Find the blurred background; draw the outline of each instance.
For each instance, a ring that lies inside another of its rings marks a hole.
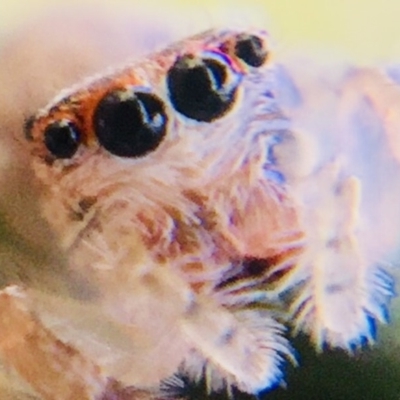
[[[304,0],[300,1],[282,0],[150,0],[143,2],[132,0],[32,0],[28,2],[23,0],[2,0],[0,4],[0,32],[4,32],[33,18],[52,7],[67,5],[71,7],[77,4],[89,4],[97,7],[101,4],[107,4],[113,7],[130,7],[134,4],[145,3],[148,9],[154,9],[154,13],[164,11],[164,15],[169,18],[183,14],[187,14],[187,21],[179,20],[182,26],[189,26],[199,24],[213,24],[223,20],[228,21],[244,19],[266,25],[281,46],[296,47],[300,45],[314,46],[318,48],[327,48],[348,54],[355,60],[364,61],[392,59],[400,52],[400,43],[398,25],[399,4],[397,0],[337,0],[333,2],[328,0]]]
[[[18,280],[40,286],[44,285],[58,260],[52,237],[45,223],[38,217],[37,188],[32,182],[22,138],[21,129],[24,119],[44,104],[62,88],[69,85],[83,77],[132,56],[136,56],[173,39],[199,30],[224,24],[265,26],[272,35],[277,55],[293,52],[303,52],[327,60],[381,65],[400,61],[400,0],[261,0],[203,0],[199,1],[149,0],[144,5],[134,0],[95,1],[51,0],[0,0],[0,276],[2,286]],[[302,336],[294,341],[300,357],[300,368],[288,368],[287,389],[280,388],[259,397],[263,399],[352,400],[400,400],[400,320],[394,311],[391,325],[380,328],[379,343],[373,348],[351,357],[341,352],[327,352],[319,356]],[[9,386],[6,376],[0,375],[0,395],[2,399],[16,399],[16,395]],[[188,389],[192,399],[224,398],[218,395],[207,396],[200,385]],[[251,399],[247,396],[236,394],[236,399]]]

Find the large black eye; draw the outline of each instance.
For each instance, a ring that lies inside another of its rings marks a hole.
[[[140,157],[156,149],[161,142],[166,132],[167,117],[164,108],[163,102],[156,96],[150,93],[142,92],[135,93],[131,88],[124,90],[118,90],[108,93],[99,103],[95,111],[93,121],[94,129],[100,144],[112,154],[123,157]]]
[[[70,158],[74,155],[78,148],[80,141],[80,133],[76,125],[71,122],[66,120],[62,120],[51,124],[45,129],[44,134],[44,142],[47,148],[51,153],[54,157],[63,159]]]
[[[268,51],[264,48],[264,44],[261,38],[257,36],[248,34],[240,34],[236,39],[235,47],[234,51],[236,56],[250,66],[255,67],[259,67],[264,64],[266,60],[268,55]]]
[[[171,103],[177,111],[189,118],[199,121],[208,122],[221,117],[231,108],[234,103],[237,86],[237,82],[230,82],[228,67],[221,62],[217,60],[210,58],[201,59],[190,55],[185,55],[177,60],[168,72],[167,81]]]

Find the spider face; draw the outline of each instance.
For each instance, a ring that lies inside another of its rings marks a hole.
[[[137,63],[91,79],[81,85],[62,93],[27,124],[27,136],[30,140],[35,173],[45,186],[44,213],[58,233],[63,247],[67,252],[72,270],[90,289],[103,308],[122,324],[135,324],[144,332],[154,331],[143,309],[169,304],[163,315],[162,330],[174,330],[177,352],[167,360],[163,354],[166,350],[155,342],[153,348],[160,348],[159,365],[168,364],[170,373],[186,363],[189,369],[201,370],[205,359],[212,357],[210,367],[219,381],[234,382],[245,391],[255,391],[281,380],[280,359],[271,344],[282,328],[268,315],[262,324],[276,326],[266,334],[257,327],[242,328],[237,318],[246,320],[251,326],[258,317],[250,312],[236,317],[229,311],[228,303],[245,305],[253,302],[251,291],[276,281],[290,268],[301,247],[298,242],[301,237],[293,204],[282,183],[267,177],[274,168],[273,149],[278,137],[289,127],[273,96],[273,79],[268,36],[263,32],[209,31],[176,44]],[[151,302],[142,289],[153,287],[143,278],[149,274],[158,282],[167,271],[167,280],[158,283],[164,290],[152,292]],[[137,240],[145,246],[147,261],[139,260],[135,251]],[[229,330],[225,348],[211,355]],[[260,352],[253,336],[261,343],[272,342]],[[208,320],[207,329],[201,334],[198,328]],[[244,285],[244,290],[234,290],[235,284]],[[275,267],[283,263],[284,267],[277,272]]]
[[[167,219],[185,221],[185,228],[178,228],[183,224],[174,222],[175,231],[172,238],[183,238],[180,246],[185,254],[195,252],[200,260],[203,246],[210,247],[197,237],[199,230],[209,240],[221,242],[222,247],[232,247],[231,239],[219,237],[210,239],[210,230],[205,227],[213,224],[216,232],[227,229],[232,234],[234,225],[247,225],[245,213],[238,213],[236,205],[230,204],[239,194],[229,195],[233,188],[245,185],[258,186],[260,177],[251,172],[257,169],[261,174],[272,167],[273,137],[281,135],[279,131],[270,132],[269,125],[278,122],[284,130],[287,125],[272,95],[271,67],[269,63],[268,39],[264,33],[222,32],[206,32],[151,56],[146,60],[103,76],[93,78],[82,86],[63,93],[52,103],[37,114],[28,129],[36,173],[48,189],[47,210],[53,209],[56,214],[48,217],[61,233],[64,241],[72,227],[86,218],[87,204],[96,205],[98,215],[107,202],[126,203],[141,228],[144,241],[155,248],[160,244],[149,221],[155,218],[148,215],[152,207],[159,218],[165,213]],[[254,256],[265,258],[275,253],[274,245],[265,245],[254,255],[245,240],[234,257]],[[285,197],[283,188],[274,182],[263,179],[272,208],[278,196]],[[269,224],[293,224],[294,217],[289,205],[283,215],[271,216]],[[156,250],[160,258],[171,257],[171,250],[162,249]],[[248,206],[257,200],[246,194]],[[228,214],[216,209],[227,206]],[[51,201],[57,201],[59,206],[49,207]],[[251,237],[259,241],[256,231]],[[255,111],[250,115],[246,115],[249,108]]]

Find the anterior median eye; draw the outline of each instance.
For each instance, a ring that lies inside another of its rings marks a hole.
[[[93,122],[95,133],[101,145],[112,154],[123,157],[141,157],[156,149],[161,142],[166,132],[167,117],[162,100],[153,94],[145,92],[136,92],[132,89],[118,89],[107,94],[99,103],[94,113]]]
[[[47,148],[51,153],[51,154],[57,158],[65,159],[70,158],[74,155],[77,150],[80,143],[80,134],[79,130],[75,124],[67,120],[60,120],[62,121],[55,122],[51,124],[45,129],[44,134],[44,142]]]
[[[237,86],[237,82],[233,82],[230,78],[230,72],[227,66],[220,61],[212,58],[202,58],[190,55],[186,55],[179,58],[169,70],[167,76],[167,82],[171,103],[176,110],[187,117],[198,121],[209,122],[221,117],[227,113],[234,103]]]
[[[268,52],[264,45],[263,40],[257,36],[243,33],[237,37],[234,50],[236,56],[244,62],[250,66],[255,67],[259,67],[264,64],[268,56]]]

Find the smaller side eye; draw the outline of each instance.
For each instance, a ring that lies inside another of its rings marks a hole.
[[[237,36],[235,45],[234,50],[236,56],[248,65],[254,67],[258,67],[262,66],[265,62],[268,56],[268,52],[264,45],[263,40],[257,36],[249,34],[244,33]]]
[[[57,158],[64,159],[70,158],[74,155],[77,150],[80,143],[80,133],[76,125],[71,122],[66,120],[62,120],[51,124],[45,129],[44,136],[44,141],[45,145],[52,155]]]

